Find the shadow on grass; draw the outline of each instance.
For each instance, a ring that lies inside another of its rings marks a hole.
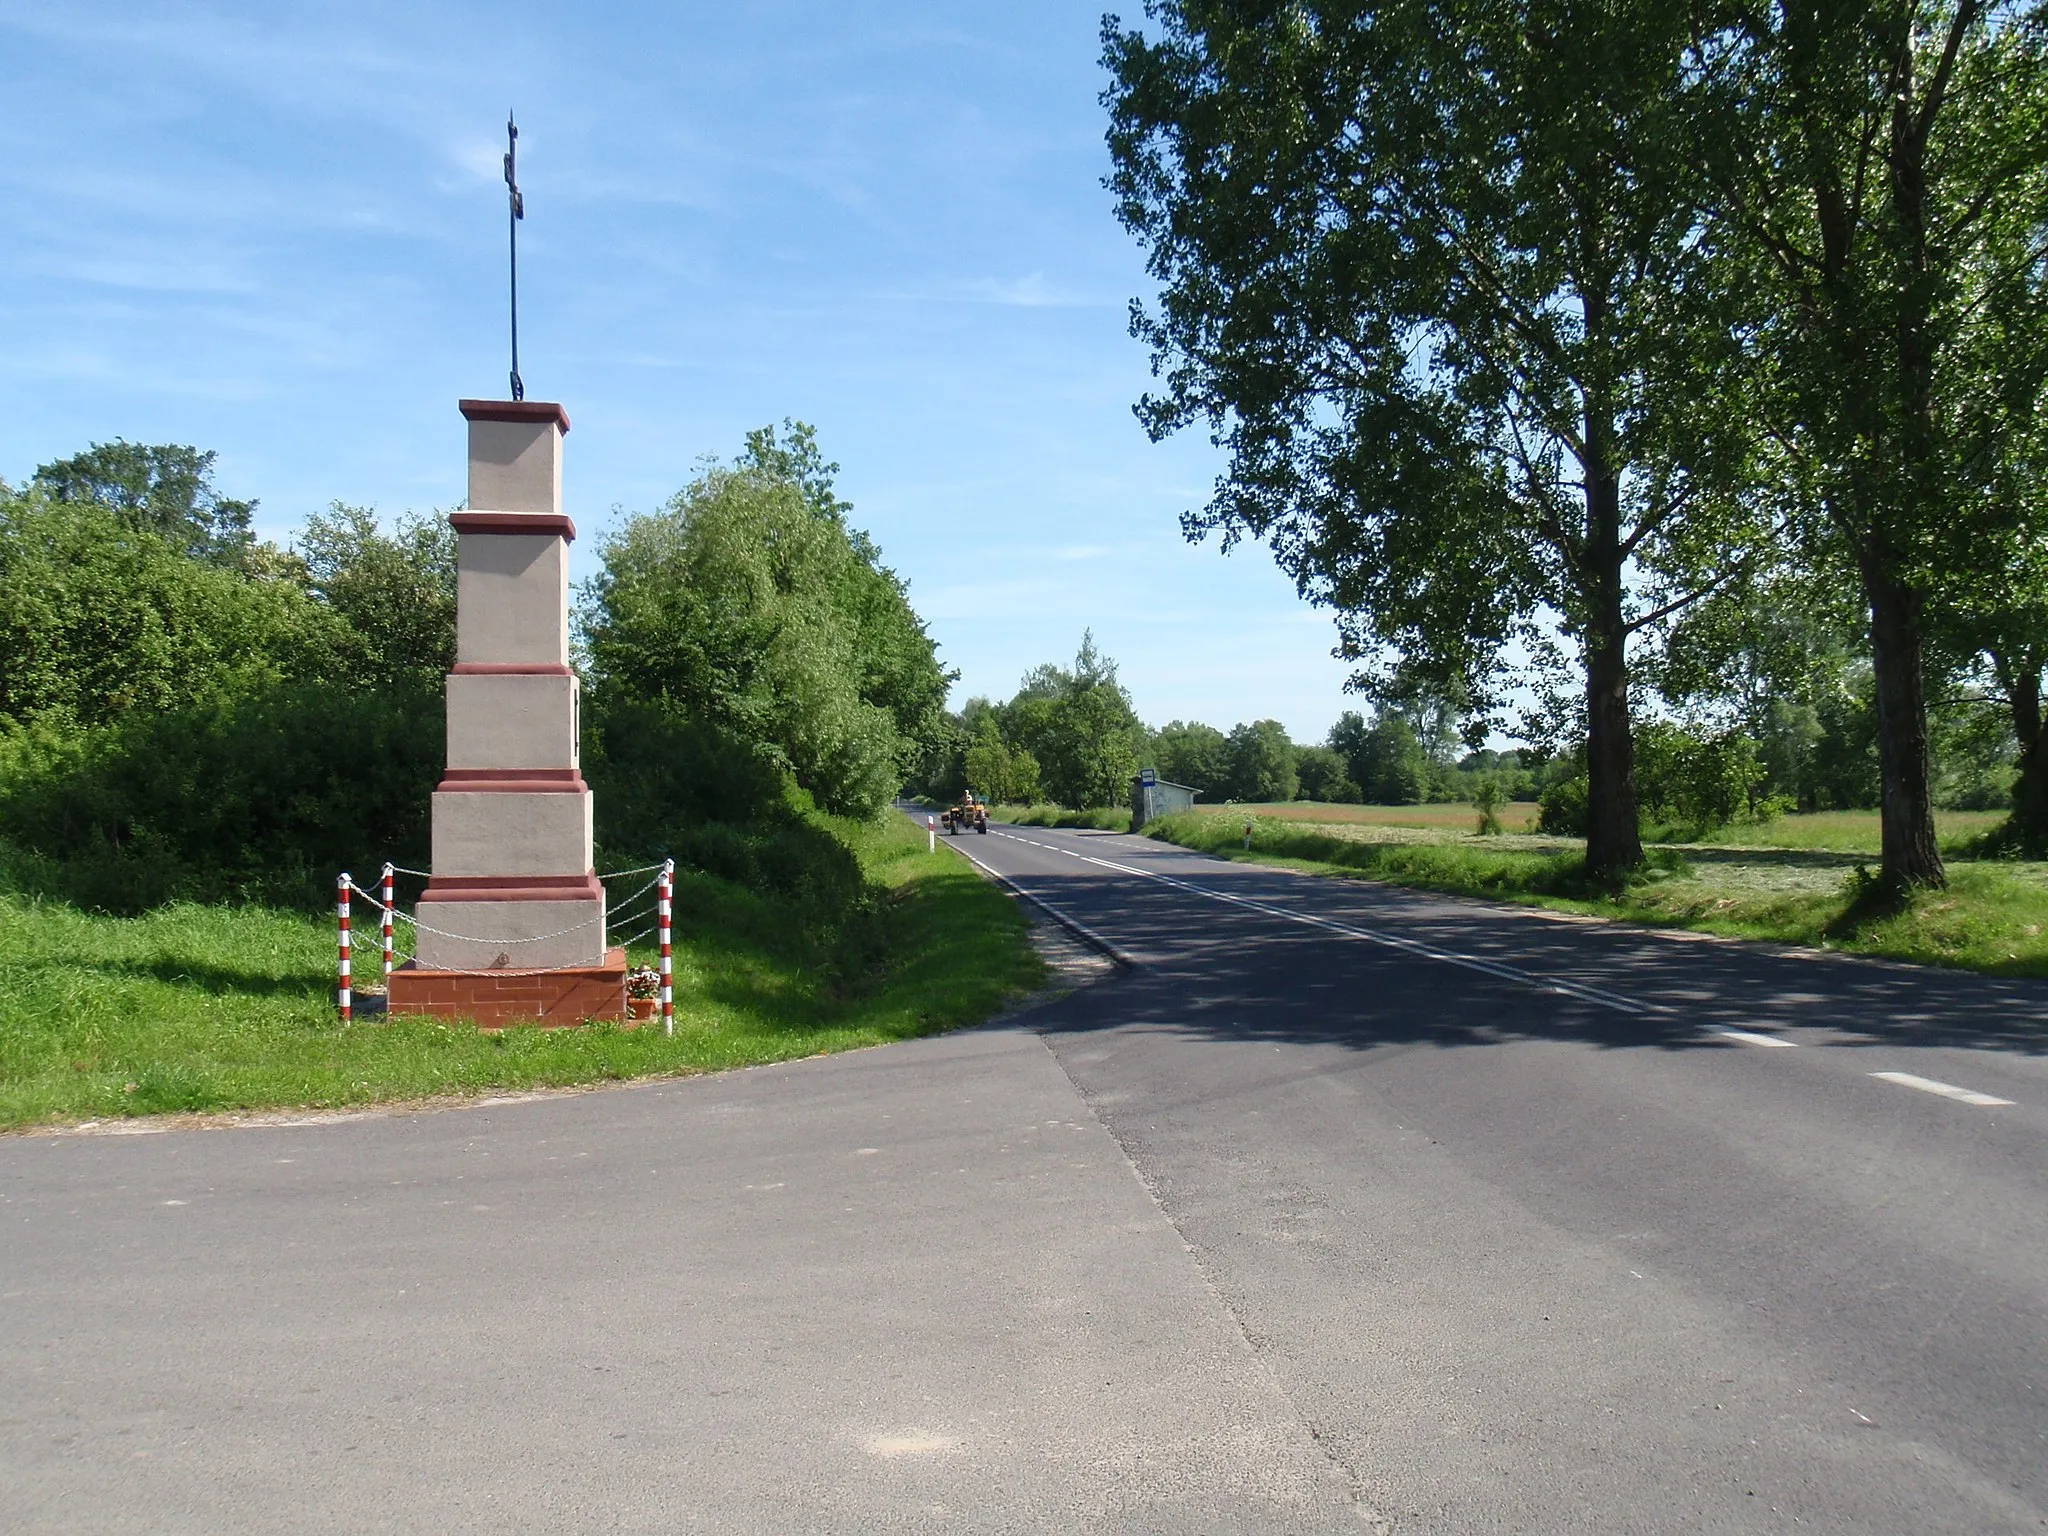
[[[237,967],[167,960],[132,961],[50,962],[53,968],[76,969],[197,989],[213,996],[236,994],[262,997],[314,998],[333,988],[335,977],[282,976]]]
[[[1702,869],[1745,866],[1762,866],[1774,869],[1826,872],[1847,876],[1860,866],[1868,866],[1872,861],[1871,855],[1820,850],[1747,848],[1717,845],[1687,844],[1674,847],[1689,865]]]

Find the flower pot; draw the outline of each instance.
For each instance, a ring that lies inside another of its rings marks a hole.
[[[651,1019],[656,1016],[658,1008],[658,999],[652,998],[628,997],[628,1017],[637,1020]]]

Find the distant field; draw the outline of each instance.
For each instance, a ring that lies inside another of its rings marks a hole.
[[[1681,846],[1813,850],[1876,856],[1880,847],[1879,814],[1875,809],[1791,814],[1764,823],[1727,826],[1700,835],[1658,840]],[[1289,822],[1336,826],[1367,825],[1475,834],[1478,812],[1470,803],[1390,806],[1299,802],[1196,807],[1199,815],[1253,816]],[[1986,832],[2003,820],[2004,811],[1937,811],[1937,833],[1946,850]],[[1539,808],[1533,802],[1511,802],[1497,811],[1505,832],[1533,833]]]
[[[1470,803],[1387,806],[1296,801],[1281,803],[1242,803],[1230,805],[1199,805],[1195,808],[1200,815],[1250,815],[1288,821],[1328,824],[1354,823],[1474,832],[1479,814]],[[1510,802],[1496,812],[1507,831],[1533,830],[1538,808],[1534,802]]]

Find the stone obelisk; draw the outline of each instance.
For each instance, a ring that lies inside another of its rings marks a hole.
[[[561,509],[562,442],[570,423],[561,405],[541,402],[463,400],[469,435],[468,509],[450,516],[458,537],[457,663],[447,678],[446,770],[432,801],[432,876],[417,908],[420,926],[416,961],[393,974],[392,1010],[467,1016],[487,1025],[529,1019],[555,1024],[624,1016],[624,956],[605,945],[605,893],[593,869],[592,795],[580,772],[579,681],[569,665],[568,548],[576,529]]]

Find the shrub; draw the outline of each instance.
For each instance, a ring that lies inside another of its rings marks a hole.
[[[266,683],[239,694],[215,695],[158,713],[134,712],[109,726],[81,727],[51,716],[0,735],[0,822],[7,826],[10,881],[94,910],[129,914],[169,900],[255,900],[297,906],[326,904],[337,870],[368,871],[382,858],[418,865],[427,857],[429,798],[442,766],[442,705],[438,694],[402,691],[353,693],[307,683]]]
[[[1642,816],[1701,829],[1724,825],[1753,812],[1753,800],[1764,784],[1765,773],[1752,738],[1736,730],[1710,736],[1667,721],[1648,721],[1635,730],[1636,776]]]
[[[1499,835],[1503,829],[1498,814],[1498,809],[1504,798],[1501,787],[1497,779],[1491,775],[1483,775],[1478,779],[1474,794],[1475,806],[1479,813],[1477,832],[1483,836]]]
[[[1589,794],[1589,782],[1584,772],[1575,775],[1558,777],[1546,784],[1539,795],[1538,830],[1547,834],[1563,836],[1584,836],[1586,832]]]

